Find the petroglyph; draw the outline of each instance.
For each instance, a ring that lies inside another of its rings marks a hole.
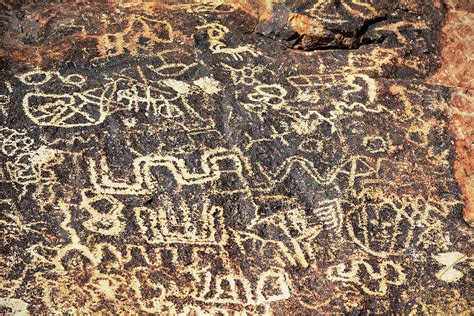
[[[221,315],[337,313],[401,311],[405,313],[450,308],[454,301],[461,310],[468,310],[470,302],[459,293],[467,290],[473,262],[469,250],[471,234],[458,218],[464,203],[453,174],[454,142],[448,120],[450,89],[421,81],[433,66],[438,39],[428,30],[441,24],[440,10],[429,2],[421,9],[413,2],[320,1],[304,3],[285,6],[291,28],[258,20],[233,4],[189,4],[153,3],[90,4],[73,10],[62,5],[25,5],[28,20],[36,20],[33,39],[9,30],[0,52],[16,49],[16,54],[0,54],[0,99],[0,235],[2,239],[0,271],[0,312],[21,314],[120,314]],[[284,46],[274,41],[286,36],[295,43]],[[12,38],[21,38],[21,45],[10,47]],[[3,56],[13,61],[3,68]],[[313,52],[297,51],[300,46]]]
[[[139,15],[132,15],[128,17],[127,23],[124,28],[117,32],[107,33],[98,39],[99,46],[98,47],[101,57],[110,57],[122,54],[126,52],[134,55],[138,54],[141,50],[153,52],[154,48],[154,45],[161,43],[171,43],[173,40],[173,31],[172,27],[168,21]]]
[[[329,269],[327,273],[329,279],[336,281],[341,281],[355,284],[361,287],[364,292],[370,295],[378,296],[382,296],[387,293],[388,285],[402,285],[404,282],[406,277],[402,267],[388,260],[381,263],[376,269],[381,272],[376,272],[372,265],[363,260],[352,260],[348,266],[343,263]],[[365,269],[369,276],[369,282],[360,279],[360,269]],[[367,285],[375,282],[375,287],[371,288]]]
[[[449,253],[442,253],[432,256],[439,264],[444,267],[436,273],[436,277],[441,280],[447,282],[455,282],[461,279],[465,275],[455,267],[455,266],[465,261],[471,261],[471,267],[472,265],[472,259],[461,253],[457,252],[451,252]]]
[[[221,208],[211,207],[205,203],[202,207],[202,211],[187,208],[183,208],[178,211],[174,210],[172,205],[163,203],[164,209],[154,209],[142,208],[134,209],[136,222],[140,228],[140,232],[147,242],[151,244],[169,243],[202,244],[220,245],[226,243],[228,237],[225,230],[223,212]]]
[[[173,176],[173,178],[177,185],[187,185],[202,184],[218,180],[223,173],[234,172],[241,176],[242,174],[242,166],[241,161],[238,156],[223,149],[215,149],[203,154],[200,160],[203,173],[197,173],[189,172],[183,159],[178,158],[171,156],[163,156],[153,155],[136,158],[133,162],[132,173],[135,180],[133,183],[119,182],[109,178],[109,169],[104,158],[101,159],[100,164],[101,169],[97,170],[97,164],[93,159],[89,160],[91,181],[97,191],[110,194],[117,194],[138,195],[151,193],[155,185],[151,169],[155,167],[162,167],[167,169]],[[220,163],[231,163],[231,170],[221,170]]]
[[[235,48],[231,48],[226,45],[224,41],[226,35],[230,32],[228,28],[222,24],[216,23],[210,23],[198,27],[198,30],[203,29],[207,30],[207,34],[209,38],[209,48],[213,53],[218,54],[227,54],[231,56],[238,61],[244,59],[243,54],[249,54],[254,57],[256,57],[261,54],[255,49],[249,45],[239,46]]]
[[[10,101],[10,95],[13,91],[11,85],[8,81],[4,81],[0,86],[0,113],[5,116],[7,115],[7,106],[9,105]]]

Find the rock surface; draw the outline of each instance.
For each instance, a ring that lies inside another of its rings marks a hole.
[[[235,1],[225,4],[117,3],[0,5],[0,187],[1,282],[0,313],[81,313],[284,314],[392,312],[403,313],[452,312],[469,314],[472,309],[472,231],[461,216],[472,221],[472,77],[467,69],[449,63],[465,61],[471,47],[452,38],[452,23],[463,24],[472,38],[471,14],[468,3],[445,4],[438,1],[339,1]],[[451,58],[449,46],[464,53]]]
[[[473,94],[474,82],[474,47],[473,43],[474,39],[474,3],[467,1],[452,0],[447,2],[448,11],[442,31],[442,41],[443,45],[441,66],[434,75],[427,80],[435,84],[449,86],[452,92],[452,98],[449,109],[451,125],[456,134],[456,159],[455,166],[456,176],[464,196],[465,201],[464,212],[464,219],[474,227],[474,168],[473,164],[474,150],[474,118],[472,114],[474,110]]]

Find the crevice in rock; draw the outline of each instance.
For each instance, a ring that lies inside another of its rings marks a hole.
[[[325,44],[325,38],[320,39],[309,34],[300,35],[298,43],[291,48],[295,49],[299,49],[307,51],[328,50],[347,50],[358,49],[363,46],[376,44],[380,44],[385,40],[385,36],[381,36],[374,38],[366,36],[367,32],[377,24],[388,20],[387,16],[381,16],[365,21],[361,27],[357,30],[355,34],[348,34],[343,31],[335,30],[331,31],[332,41],[337,42],[334,44]],[[307,39],[304,37],[310,37]]]
[[[267,38],[285,46],[286,48],[305,51],[343,50],[349,50],[358,49],[363,46],[383,43],[386,38],[386,36],[381,35],[377,37],[370,37],[365,35],[376,25],[388,20],[388,15],[383,15],[365,21],[359,29],[354,33],[350,34],[341,30],[327,30],[327,34],[323,36],[318,36],[304,33],[302,34],[293,30],[292,34],[283,39],[278,39],[277,37],[257,31],[256,34],[265,38]]]

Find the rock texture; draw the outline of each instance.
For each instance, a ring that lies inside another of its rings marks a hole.
[[[433,312],[469,314],[472,310],[472,231],[463,219],[472,215],[472,94],[469,70],[449,63],[466,60],[459,51],[469,52],[470,47],[453,38],[452,23],[463,23],[471,37],[469,4],[432,1],[231,1],[225,4],[115,3],[0,5],[0,221],[1,248],[0,275],[0,312],[23,314],[219,314],[429,313]]]
[[[442,39],[443,47],[441,68],[428,80],[430,82],[451,87],[453,92],[449,110],[451,118],[451,125],[456,134],[457,141],[456,146],[456,152],[457,158],[455,164],[456,176],[463,192],[465,201],[464,212],[464,219],[474,227],[474,168],[473,163],[474,151],[473,147],[474,141],[473,95],[474,79],[474,47],[472,43],[474,39],[474,30],[472,22],[474,18],[474,5],[467,1],[453,1],[447,3],[448,11],[442,31]]]

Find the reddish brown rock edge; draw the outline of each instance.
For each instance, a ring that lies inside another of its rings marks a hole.
[[[451,125],[456,134],[457,141],[456,146],[455,176],[459,183],[465,200],[464,213],[464,219],[470,226],[474,226],[474,161],[473,157],[474,153],[473,149],[474,135],[473,127],[474,121],[472,114],[474,110],[473,102],[474,98],[474,91],[469,89],[466,90],[460,89],[453,94],[451,102]]]
[[[450,107],[450,118],[452,128],[456,135],[456,150],[455,175],[460,187],[465,201],[464,210],[464,220],[472,227],[474,223],[474,154],[473,146],[474,140],[474,119],[473,115],[474,109],[474,62],[472,58],[474,54],[474,5],[466,1],[447,1],[448,12],[447,12],[441,38],[443,49],[441,55],[442,64],[439,70],[429,81],[433,83],[453,87],[453,92]]]

